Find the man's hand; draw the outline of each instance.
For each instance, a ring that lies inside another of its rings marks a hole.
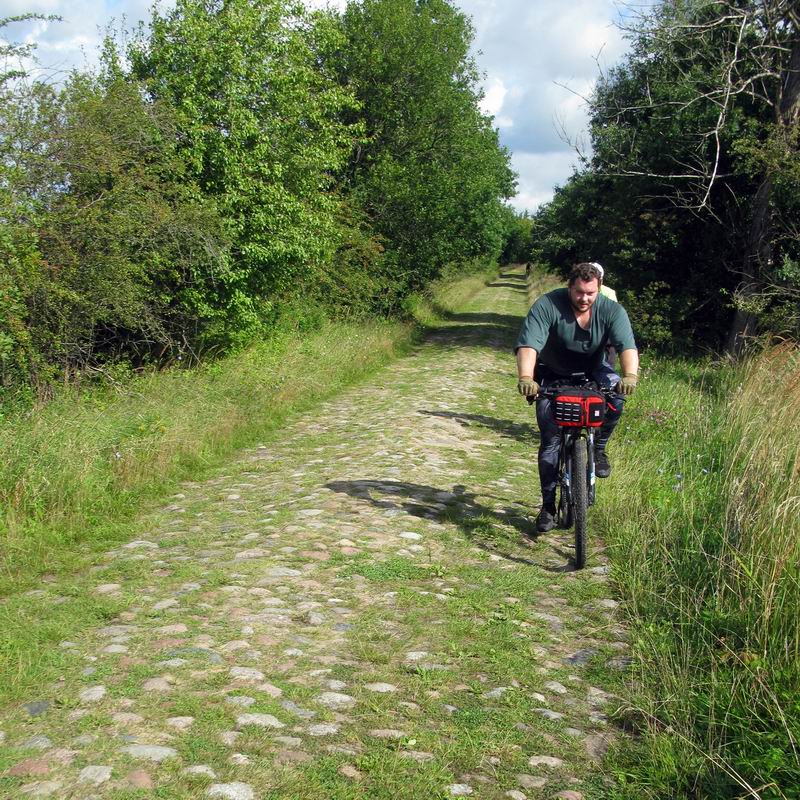
[[[539,384],[530,377],[521,377],[518,381],[518,391],[523,397],[534,398],[539,394],[540,388]]]
[[[622,395],[627,397],[633,394],[638,384],[638,375],[631,373],[625,373],[617,388],[617,392]]]

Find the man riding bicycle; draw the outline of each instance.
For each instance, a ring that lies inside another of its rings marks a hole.
[[[593,263],[579,263],[570,272],[567,287],[552,291],[540,297],[533,305],[523,323],[515,350],[517,360],[519,393],[528,398],[536,398],[541,389],[558,382],[574,383],[577,376],[616,391],[595,442],[595,474],[601,478],[608,477],[612,469],[605,451],[609,439],[622,413],[625,398],[633,393],[638,382],[639,358],[630,322],[624,307],[601,294],[602,274]],[[550,400],[542,398],[537,404],[537,420],[540,431],[538,462],[543,504],[535,522],[538,532],[550,531],[556,524],[556,492],[560,438],[559,429],[552,416]],[[603,359],[609,344],[620,354],[622,377]]]

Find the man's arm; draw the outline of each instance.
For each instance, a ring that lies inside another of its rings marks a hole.
[[[546,344],[552,323],[552,302],[547,295],[541,297],[534,303],[524,321],[520,333],[515,349],[518,373],[518,392],[529,399],[537,396],[539,392],[539,386],[534,382],[533,377],[538,353]]]
[[[623,377],[628,376],[638,377],[639,361],[638,350],[634,349],[625,349],[620,355]]]
[[[540,388],[533,378],[537,355],[537,351],[533,348],[529,347],[520,347],[517,349],[518,389],[520,394],[530,399],[537,396]]]
[[[532,379],[534,374],[537,357],[537,352],[534,348],[528,347],[520,347],[517,351],[516,357],[517,361],[518,377],[520,380],[524,378]]]
[[[638,352],[635,348],[630,348],[622,351],[620,357],[622,368],[622,378],[616,390],[622,395],[625,396],[631,396],[635,390],[638,383],[639,358]]]

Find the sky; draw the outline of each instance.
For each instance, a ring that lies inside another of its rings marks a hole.
[[[475,31],[474,53],[483,77],[483,111],[493,116],[501,141],[512,153],[512,165],[518,176],[518,195],[510,202],[519,211],[532,211],[552,198],[554,187],[567,181],[578,161],[575,144],[586,149],[586,108],[582,97],[589,95],[601,68],[605,69],[619,61],[627,45],[615,23],[619,16],[618,0],[453,0],[458,7],[472,18]],[[5,37],[37,43],[40,66],[55,75],[74,66],[93,65],[104,30],[113,22],[131,27],[139,20],[148,18],[152,0],[0,0],[0,18],[30,12],[61,15],[63,22],[36,22],[6,30]],[[304,0],[309,7],[343,7],[345,0]]]

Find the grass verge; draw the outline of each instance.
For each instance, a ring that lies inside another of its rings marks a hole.
[[[96,551],[126,536],[126,522],[150,499],[165,495],[183,479],[203,477],[236,451],[279,429],[289,414],[310,408],[323,397],[364,378],[403,352],[446,312],[454,311],[484,286],[491,270],[445,280],[409,302],[410,322],[325,323],[321,328],[303,332],[288,326],[275,331],[274,337],[235,355],[190,370],[174,369],[135,377],[121,385],[107,385],[80,392],[68,388],[47,405],[0,418],[0,597],[28,589],[45,574],[75,572]]]
[[[800,798],[800,761],[797,744],[800,733],[800,617],[800,437],[796,420],[800,409],[800,355],[794,344],[760,354],[741,367],[706,367],[673,361],[651,363],[639,392],[627,409],[613,447],[614,476],[601,487],[595,520],[601,522],[611,552],[614,576],[624,598],[633,627],[638,692],[625,715],[640,735],[640,747],[618,752],[611,763],[624,787],[618,798]]]

